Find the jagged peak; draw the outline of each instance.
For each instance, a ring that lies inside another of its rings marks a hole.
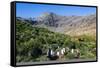
[[[40,17],[52,16],[56,16],[58,14],[51,12],[45,12],[43,13],[42,13]]]

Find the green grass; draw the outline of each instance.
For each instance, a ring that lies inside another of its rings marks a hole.
[[[96,41],[95,36],[85,35],[84,35],[77,37],[72,37],[68,35],[58,33],[54,32],[51,31],[45,28],[35,27],[33,27],[30,23],[18,21],[16,21],[16,46],[17,54],[16,58],[17,62],[27,62],[42,61],[47,61],[49,60],[46,55],[46,53],[48,49],[48,48],[52,48],[54,51],[59,50],[64,47],[68,47],[71,50],[73,46],[74,48],[75,46],[75,48],[80,50],[80,58],[85,58],[83,59],[91,58],[95,58],[96,56],[96,52],[95,47],[96,49]],[[73,57],[77,54],[71,54],[71,51],[70,51],[68,52],[64,55],[64,59],[76,59]],[[58,49],[57,47],[59,46],[60,48]],[[39,51],[41,52],[43,53],[39,53]],[[33,55],[28,55],[31,54]]]

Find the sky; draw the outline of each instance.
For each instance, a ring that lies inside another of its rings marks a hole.
[[[71,6],[57,5],[53,5],[39,4],[25,3],[16,3],[16,15],[17,17],[30,18],[37,17],[46,12],[51,12],[55,13],[59,15],[65,16],[69,16],[73,15],[82,16],[93,14],[97,13],[96,12],[96,8],[94,7],[89,7],[75,6]]]

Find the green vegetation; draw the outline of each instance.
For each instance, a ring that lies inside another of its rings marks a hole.
[[[36,27],[32,26],[32,24],[26,22],[22,22],[17,20],[16,23],[16,46],[17,54],[16,58],[17,62],[27,62],[42,61],[47,61],[49,60],[46,54],[47,54],[48,49],[51,48],[53,49],[51,50],[57,51],[61,49],[62,48],[67,48],[65,47],[69,48],[68,52],[67,50],[64,56],[65,59],[75,59],[76,57],[76,51],[75,53],[71,53],[71,49],[78,49],[80,54],[78,58],[80,59],[80,58],[84,59],[89,58],[96,58],[96,40],[94,36],[85,35],[77,37],[72,37],[68,35],[62,34],[55,32],[53,32],[45,28]],[[59,49],[58,47],[59,45]]]

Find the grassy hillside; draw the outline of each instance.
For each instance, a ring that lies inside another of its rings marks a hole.
[[[87,35],[83,35],[78,37],[72,37],[68,35],[62,34],[55,32],[53,32],[45,28],[36,27],[32,26],[32,24],[26,22],[22,22],[18,20],[16,22],[16,46],[17,54],[16,58],[17,62],[27,62],[42,61],[47,61],[51,59],[48,59],[47,55],[46,55],[49,48],[50,48],[55,51],[57,51],[61,49],[62,48],[67,48],[70,50],[66,52],[63,58],[63,59],[64,60],[69,59],[75,59],[76,53],[71,53],[71,49],[73,49],[74,48],[79,50],[80,54],[79,58],[77,59],[84,58],[82,59],[91,58],[95,58],[96,56],[96,39],[92,36]],[[61,58],[57,60],[62,60]],[[59,49],[58,47],[59,45]]]

